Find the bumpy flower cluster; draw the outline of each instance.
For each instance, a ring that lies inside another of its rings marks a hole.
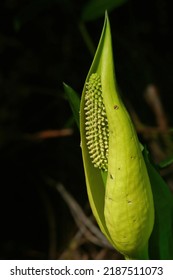
[[[107,171],[108,161],[108,151],[109,133],[108,122],[106,114],[105,106],[103,102],[102,91],[101,80],[100,76],[96,73],[95,73],[90,76],[89,80],[86,85],[85,102],[85,118],[86,120],[85,125],[87,145],[89,152],[91,160],[95,167]]]

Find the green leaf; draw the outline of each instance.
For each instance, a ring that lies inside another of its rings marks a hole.
[[[69,86],[67,84],[63,83],[65,92],[71,108],[73,113],[74,118],[79,129],[79,116],[80,102],[80,98],[77,92]]]
[[[146,151],[146,147],[143,152],[144,157],[148,172],[151,184],[153,195],[155,211],[155,222],[153,231],[149,241],[149,253],[151,259],[159,259],[164,260],[169,259],[173,259],[173,197],[167,185],[160,175],[151,163],[149,159],[147,149]]]
[[[173,163],[173,156],[172,156],[168,158],[159,163],[158,166],[160,168],[164,168],[168,166]]]
[[[99,17],[104,15],[106,9],[109,12],[115,8],[116,8],[124,4],[128,0],[91,0],[87,2],[83,9],[82,16],[82,20],[87,21],[93,20],[98,18]]]

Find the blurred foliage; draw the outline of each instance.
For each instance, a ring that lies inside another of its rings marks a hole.
[[[70,108],[64,94],[63,82],[68,83],[78,91],[82,92],[82,86],[92,60],[91,51],[98,43],[103,21],[103,9],[107,8],[110,12],[117,77],[118,82],[125,99],[129,100],[144,123],[155,126],[155,119],[153,113],[144,101],[143,93],[148,83],[154,83],[159,88],[163,105],[167,113],[170,127],[172,124],[172,108],[171,99],[173,82],[172,26],[171,0],[141,1],[134,0],[122,1],[99,1],[100,4],[96,12],[93,8],[98,1],[76,0],[5,0],[0,2],[0,155],[1,201],[0,208],[1,218],[0,259],[21,258],[25,259],[32,258],[42,259],[57,258],[75,231],[75,225],[67,207],[58,193],[48,185],[46,179],[50,177],[63,183],[82,205],[87,204],[87,197],[85,191],[83,170],[79,145],[80,141],[77,129],[73,122]],[[58,131],[69,126],[73,128],[73,134],[68,136],[39,138],[35,137],[36,133],[46,131],[48,136],[51,131]],[[53,223],[55,233],[54,240],[55,252],[50,253],[51,235],[50,227]],[[87,21],[89,16],[92,21]],[[53,222],[49,221],[52,216]]]

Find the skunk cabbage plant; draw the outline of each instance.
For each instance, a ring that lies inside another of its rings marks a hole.
[[[126,259],[148,259],[148,241],[152,231],[154,222],[154,212],[153,199],[149,177],[135,129],[127,111],[118,92],[116,82],[114,70],[111,34],[109,20],[106,13],[104,25],[100,41],[92,64],[86,79],[82,95],[80,109],[80,124],[81,146],[88,196],[93,213],[101,230],[114,247],[125,256]]]
[[[158,171],[150,160],[149,152],[139,142],[134,126],[128,113],[118,92],[114,70],[110,25],[107,13],[106,13],[103,29],[98,47],[84,86],[81,101],[79,95],[68,85],[64,84],[64,88],[71,106],[75,120],[80,130],[82,154],[87,188],[89,200],[93,213],[102,232],[113,246],[128,259],[173,259],[173,198],[168,186],[160,175]]]

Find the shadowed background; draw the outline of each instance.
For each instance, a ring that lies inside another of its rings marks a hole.
[[[106,245],[92,237],[92,227],[94,223],[88,203],[80,147],[79,133],[73,119],[72,114],[63,89],[63,82],[69,84],[80,94],[94,54],[102,29],[104,18],[105,1],[98,2],[104,7],[95,9],[90,4],[98,1],[62,0],[5,0],[0,2],[0,229],[0,259],[52,259],[67,258],[71,259],[84,258],[122,258]],[[141,1],[135,0],[107,1],[112,33],[115,65],[118,84],[136,126],[140,138],[143,143],[147,143],[156,162],[172,155],[172,135],[164,137],[173,124],[172,99],[173,78],[172,13],[169,0]],[[86,232],[81,234],[80,229],[83,225],[80,219],[85,220],[88,216],[93,223]],[[169,168],[163,175],[172,188],[172,176]],[[77,216],[79,212],[71,208],[81,206],[87,217],[81,217]],[[68,193],[74,196],[69,198]]]

